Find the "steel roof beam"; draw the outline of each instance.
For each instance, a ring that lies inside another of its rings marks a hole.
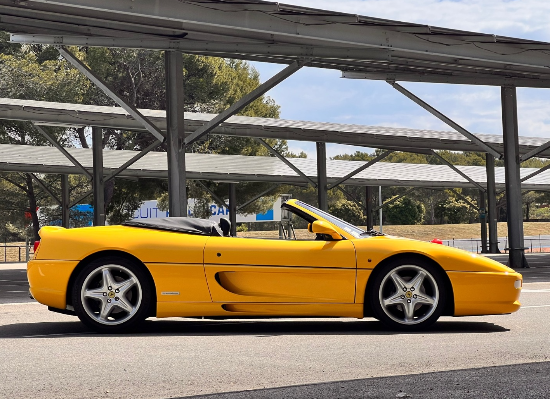
[[[393,71],[389,72],[381,71],[372,72],[348,71],[343,70],[341,77],[351,79],[365,79],[374,80],[437,83],[477,85],[498,86],[510,86],[540,88],[550,88],[550,79],[534,78],[518,78],[491,76],[461,75],[457,75],[449,73],[434,74],[403,72]]]
[[[47,192],[58,204],[58,205],[62,205],[62,203],[60,199],[43,183],[34,173],[29,173],[29,174],[43,190]]]
[[[133,157],[108,175],[104,177],[104,184],[111,180],[124,171],[130,166],[139,160],[151,151],[157,147],[162,143],[157,140],[143,150],[138,153]],[[77,199],[77,201],[83,200],[85,198],[94,193],[92,188],[90,190]]]
[[[550,148],[550,141],[549,141],[544,144],[534,149],[520,157],[520,162],[524,162],[532,158]]]
[[[451,188],[451,191],[460,198],[475,209],[475,210],[479,212],[480,211],[480,207],[479,206],[474,204],[465,196],[461,193],[456,190],[457,189]],[[480,193],[484,193],[483,191]]]
[[[21,5],[10,0],[2,0],[0,3],[27,14],[43,12],[56,8],[57,13],[49,18],[64,21],[58,16],[63,10],[63,17],[67,19],[89,15],[88,25],[103,21],[141,22],[145,28],[163,26],[176,27],[187,32],[207,33],[228,37],[298,44],[308,43],[327,46],[359,46],[365,48],[389,48],[408,53],[455,57],[459,59],[488,61],[548,69],[548,58],[546,54],[528,49],[529,44],[545,44],[540,42],[518,40],[515,44],[505,38],[493,37],[496,42],[487,43],[490,36],[447,29],[432,29],[424,25],[386,21],[348,14],[329,12],[304,7],[297,13],[292,6],[270,3],[280,11],[264,12],[227,10],[222,1],[210,1],[206,9],[202,3],[161,1],[140,3],[140,7],[129,8],[125,2],[114,2],[110,0],[59,0],[54,3],[30,0]],[[429,33],[445,33],[446,39],[439,36],[437,43],[417,35],[419,31]],[[326,17],[330,19],[337,18],[341,23],[327,27]],[[476,36],[479,43],[472,43]],[[412,28],[415,34],[406,32]],[[303,16],[309,21],[301,22]],[[460,37],[469,36],[468,41]]]
[[[395,89],[442,121],[473,142],[483,151],[492,155],[496,158],[500,159],[503,156],[491,146],[487,144],[474,135],[434,108],[394,81],[388,81],[388,83]]]
[[[540,174],[541,173],[549,169],[550,169],[550,164],[547,165],[532,173],[520,179],[521,182],[527,181],[529,179]]]
[[[297,60],[271,78],[243,97],[213,119],[193,133],[185,138],[185,144],[188,145],[206,135],[222,123],[232,116],[236,114],[248,105],[263,95],[271,89],[299,70],[305,65],[307,64],[308,60]]]
[[[416,187],[411,187],[403,193],[385,202],[377,207],[376,207],[371,211],[375,212],[391,204],[405,196],[410,193],[416,189]]]
[[[339,190],[347,196],[360,207],[368,213],[368,209],[354,196],[348,191],[343,188],[342,186],[338,186],[337,189]]]
[[[389,61],[391,51],[387,49],[366,49],[333,47],[323,48],[312,46],[289,45],[264,43],[212,42],[181,39],[177,40],[173,39],[145,38],[141,39],[117,37],[100,37],[61,35],[45,35],[11,34],[10,41],[15,43],[97,47],[145,49],[154,50],[192,52],[207,52],[211,54],[220,53],[224,55],[236,53],[257,55],[315,58],[320,57],[327,57],[333,59],[349,59],[366,60]]]
[[[433,154],[435,156],[442,161],[457,173],[479,189],[484,192],[486,192],[486,188],[485,188],[478,183],[473,180],[467,175],[454,166],[454,165],[438,154],[434,151]]]
[[[33,123],[34,128],[40,133],[56,148],[69,160],[87,176],[88,179],[91,180],[92,176],[88,170],[83,166],[63,147],[49,134],[39,126],[38,126]]]
[[[199,180],[196,180],[197,183],[207,191],[218,204],[218,206],[221,206],[225,207],[229,209],[229,205],[224,201],[220,198],[210,189],[203,183]]]
[[[251,204],[275,189],[280,186],[280,184],[276,184],[272,186],[259,194],[253,198],[249,200],[240,206],[237,207],[236,211],[239,211],[247,206]]]
[[[362,166],[358,168],[346,175],[335,183],[327,187],[327,190],[330,190],[338,186],[364,170],[389,156],[394,151],[390,150],[379,155],[375,158],[367,162]]]
[[[148,131],[160,141],[164,141],[166,135],[138,111],[138,109],[128,103],[111,88],[107,83],[97,76],[84,64],[67,49],[63,46],[56,46],[57,49],[62,56],[79,71],[89,79],[107,95],[118,104],[136,120],[140,122],[143,126]]]
[[[268,150],[272,154],[284,163],[295,172],[315,187],[317,187],[317,183],[305,174],[285,157],[278,152],[274,149],[266,142],[260,138],[253,138]]]

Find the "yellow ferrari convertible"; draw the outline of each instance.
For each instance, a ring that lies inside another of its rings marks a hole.
[[[228,220],[220,223],[194,218],[168,218],[131,221],[119,226],[76,228],[45,227],[40,230],[41,239],[33,260],[27,264],[31,296],[51,310],[75,315],[90,328],[102,332],[116,332],[131,329],[148,317],[215,317],[219,318],[266,317],[375,317],[393,329],[408,330],[423,329],[432,324],[442,315],[457,316],[513,313],[518,310],[523,277],[506,266],[485,257],[437,244],[383,235],[377,232],[363,230],[298,200],[291,200],[282,205],[284,212],[307,225],[312,237],[298,240],[291,233],[282,239],[267,239],[230,237]]]

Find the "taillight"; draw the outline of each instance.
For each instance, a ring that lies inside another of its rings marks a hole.
[[[40,242],[41,241],[36,241],[35,240],[33,249],[34,253],[36,253],[38,246],[39,248]]]

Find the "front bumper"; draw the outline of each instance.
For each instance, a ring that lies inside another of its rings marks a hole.
[[[449,271],[448,274],[452,284],[455,300],[455,316],[502,314],[508,314],[519,310],[520,306],[519,298],[521,293],[522,281],[522,274],[511,272],[467,272]]]

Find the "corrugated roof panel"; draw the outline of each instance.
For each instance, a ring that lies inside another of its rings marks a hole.
[[[195,154],[191,153],[186,155],[186,166],[189,179],[201,179],[225,181],[269,181],[283,183],[305,183],[301,177],[284,163],[275,157],[258,157],[234,155]],[[391,163],[380,162],[364,170],[345,183],[351,185],[370,185],[422,187],[472,187],[471,183],[446,165]],[[78,174],[82,172],[77,168],[56,149],[52,147],[0,144],[0,171],[13,171],[47,173],[65,173]],[[167,163],[166,152],[150,152],[121,174],[122,176],[167,178]],[[365,164],[360,161],[327,160],[327,175],[329,182],[334,182]],[[116,169],[134,156],[138,152],[125,150],[103,150],[105,174]],[[532,190],[550,190],[550,169],[522,183],[522,188]],[[317,164],[315,159],[294,158],[289,160],[304,173],[316,180]],[[485,186],[486,177],[485,166],[456,166],[479,184]],[[68,150],[85,168],[92,169],[92,149],[69,148]],[[499,187],[504,187],[504,168],[495,168],[496,182]],[[524,177],[536,171],[536,168],[521,168],[521,176]]]
[[[366,147],[406,147],[410,149],[445,149],[459,151],[474,151],[478,148],[465,137],[457,132],[420,129],[401,128],[332,123],[238,116],[233,116],[216,129],[217,133],[238,136],[272,137],[291,140],[320,141],[358,145]],[[123,129],[144,129],[120,107],[111,107],[45,102],[0,98],[0,118],[25,120],[65,126],[71,123],[82,125],[107,126]],[[214,118],[215,114],[185,113],[186,129],[191,132]],[[547,138],[519,136],[520,153],[525,153],[547,142]],[[166,125],[165,111],[141,109],[142,113],[163,130]],[[501,135],[475,134],[479,139],[500,149],[504,143]],[[550,157],[550,149],[540,154],[540,156]]]
[[[194,43],[188,48],[195,54],[212,55],[284,63],[306,55],[288,56],[288,52],[226,49],[227,44],[275,45],[294,50],[303,45],[324,52],[327,56],[317,57],[311,62],[314,66],[364,74],[371,79],[394,79],[416,81],[462,83],[495,85],[512,84],[519,86],[550,87],[550,56],[546,52],[550,47],[548,43],[391,20],[265,1],[217,0],[192,0],[141,2],[128,7],[126,2],[106,0],[59,0],[55,1],[29,0],[24,1],[0,0],[0,28],[14,33],[45,34],[60,36],[83,36],[87,40],[104,37],[173,40]],[[364,56],[336,57],[326,52],[335,49],[350,49],[382,49],[393,54],[384,62],[372,62],[367,50]]]

